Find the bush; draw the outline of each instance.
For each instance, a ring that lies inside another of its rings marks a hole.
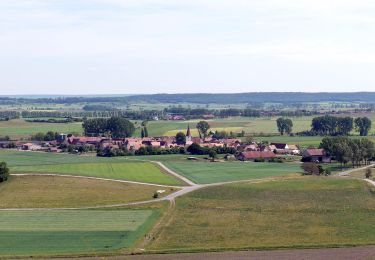
[[[372,176],[372,172],[371,168],[367,168],[365,173],[365,177],[366,179],[370,179]]]
[[[6,163],[4,162],[0,162],[0,182],[2,182],[6,181],[9,177],[9,168],[8,168]]]

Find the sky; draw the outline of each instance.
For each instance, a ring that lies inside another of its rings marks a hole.
[[[375,1],[370,0],[205,0],[0,0],[0,95],[53,94],[75,95],[80,94],[132,94],[155,93],[219,93],[276,91],[327,92],[375,91]]]

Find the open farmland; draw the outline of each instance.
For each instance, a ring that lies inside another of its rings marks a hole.
[[[0,150],[0,160],[6,161],[9,166],[34,166],[43,165],[66,164],[86,163],[113,162],[120,162],[122,158],[108,158],[93,156],[84,156],[68,154],[64,154],[43,152],[31,152],[27,151],[7,150]]]
[[[375,240],[375,201],[374,188],[361,181],[349,179],[339,179],[327,177],[302,177],[292,180],[274,181],[255,184],[248,183],[227,185],[202,189],[177,199],[177,207],[166,226],[160,231],[157,237],[149,246],[149,250],[162,251],[180,251],[219,250],[286,247],[326,247],[373,244]]]
[[[182,184],[177,179],[162,172],[160,168],[154,164],[147,162],[127,162],[123,163],[89,163],[67,164],[44,165],[36,166],[17,166],[11,168],[14,173],[52,173],[68,175],[75,175],[105,178],[140,182],[151,183],[166,185],[177,185]]]
[[[173,188],[166,188],[147,185],[141,185],[108,181],[68,177],[48,176],[12,176],[10,180],[0,185],[0,208],[58,208],[81,207],[93,207],[127,203],[131,202],[140,201],[151,200],[153,195],[156,191],[162,189],[166,191],[159,196],[163,196],[177,190]]]
[[[164,162],[167,167],[183,175],[194,182],[201,184],[215,183],[220,182],[256,179],[270,177],[287,175],[302,172],[298,163],[265,163],[243,162],[213,162],[191,161],[171,161],[173,160]]]
[[[59,210],[25,211],[5,211],[0,213],[0,248],[1,256],[34,256],[85,253],[114,252],[122,248],[126,248],[132,246],[135,241],[144,235],[146,231],[154,222],[160,213],[155,210]]]
[[[82,133],[83,129],[82,128],[82,123],[78,122],[79,123],[49,123],[27,122],[21,119],[15,119],[17,120],[4,121],[0,121],[0,136],[9,136],[12,138],[30,137],[30,135],[40,132],[45,133],[49,131],[65,133]]]

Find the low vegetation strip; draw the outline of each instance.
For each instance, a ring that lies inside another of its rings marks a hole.
[[[362,181],[358,180],[327,177],[302,177],[291,180],[275,181],[255,184],[233,184],[216,187],[211,187],[198,190],[176,200],[176,209],[170,220],[156,238],[150,245],[148,249],[158,251],[185,251],[268,248],[303,247],[323,247],[365,245],[374,244],[375,238],[375,197],[374,188]]]
[[[0,209],[13,208],[70,208],[91,207],[104,206],[134,202],[151,200],[157,190],[164,190],[160,197],[167,195],[177,190],[173,188],[160,187],[114,182],[69,177],[39,176],[24,176],[20,177],[12,176],[8,181],[0,184]]]
[[[176,172],[181,174],[194,182],[201,184],[206,184],[220,182],[257,179],[269,177],[286,175],[300,172],[300,166],[296,163],[274,163],[228,162],[223,163],[219,162],[214,163],[210,162],[177,161],[167,161],[163,162],[167,167]]]
[[[154,164],[147,162],[128,162],[124,163],[91,163],[69,164],[42,165],[38,166],[16,166],[11,168],[13,173],[46,173],[67,174],[84,176],[99,177],[111,179],[125,180],[132,181],[158,184],[165,185],[182,185],[181,181],[170,175],[163,173],[159,167]]]
[[[0,216],[0,256],[23,256],[84,253],[111,251],[130,246],[141,236],[145,233],[145,231],[155,220],[159,215],[158,211],[148,210],[49,210],[47,211],[11,211],[3,212]]]

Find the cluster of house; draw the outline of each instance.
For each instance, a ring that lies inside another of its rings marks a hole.
[[[249,144],[242,143],[241,139],[235,138],[215,139],[211,137],[201,138],[191,136],[189,125],[186,132],[186,143],[182,144],[178,144],[175,137],[166,136],[162,137],[145,137],[141,138],[133,137],[128,138],[114,139],[103,137],[69,136],[62,134],[55,141],[31,142],[15,142],[16,148],[22,150],[35,151],[62,152],[61,144],[72,145],[76,147],[84,146],[93,150],[100,148],[118,149],[124,147],[129,151],[134,151],[138,150],[142,147],[150,147],[165,149],[176,147],[187,147],[194,143],[198,143],[202,147],[212,148],[219,147],[226,147],[236,149],[238,160],[248,161],[260,159],[267,161],[271,160],[281,155],[302,155],[302,157],[310,158],[312,161],[327,162],[332,159],[325,155],[324,149],[314,149],[316,148],[307,149],[302,152],[297,145],[282,143],[271,143],[266,145],[261,143],[253,142]],[[0,147],[5,148],[5,142],[0,142]]]

